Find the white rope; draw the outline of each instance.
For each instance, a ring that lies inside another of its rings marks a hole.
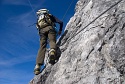
[[[112,8],[119,4],[122,0],[120,0],[114,4],[106,10],[103,12],[97,17],[88,24],[83,28],[79,31],[74,33],[72,37],[67,40],[68,41],[72,39],[74,37],[81,32],[91,24],[104,14]]]
[[[65,13],[62,19],[62,22],[65,17],[71,6],[74,0],[72,0],[70,4]]]

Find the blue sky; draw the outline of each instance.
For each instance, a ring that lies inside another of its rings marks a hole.
[[[33,70],[35,65],[36,57],[39,47],[39,38],[38,33],[36,29],[35,25],[34,25],[30,27],[27,26],[31,25],[36,22],[36,18],[34,11],[36,11],[41,8],[46,8],[50,10],[50,13],[54,15],[60,19],[62,19],[68,7],[71,2],[71,0],[30,0],[31,3],[34,10],[33,12],[28,0],[0,0],[0,84],[28,84],[29,81],[34,77]],[[64,29],[66,24],[73,15],[74,13],[75,3],[76,5],[77,0],[74,0],[74,1],[63,21],[64,22],[64,26],[63,29]]]

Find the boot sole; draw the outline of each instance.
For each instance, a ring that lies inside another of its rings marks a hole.
[[[55,56],[53,55],[51,55],[49,59],[49,63],[53,65],[55,64]]]

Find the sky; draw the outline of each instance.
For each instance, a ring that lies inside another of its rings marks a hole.
[[[36,16],[35,12],[40,9],[43,8],[47,8],[50,12],[52,14],[61,20],[65,14],[72,0],[0,0],[0,84],[28,84],[30,80],[34,77],[33,70],[35,65],[37,53],[39,48],[39,37],[38,32],[35,25],[31,26],[29,26],[35,23],[36,23]],[[73,0],[73,2],[66,15],[63,20],[64,24],[63,29],[64,30],[66,25],[70,18],[74,15],[76,2],[79,0]]]

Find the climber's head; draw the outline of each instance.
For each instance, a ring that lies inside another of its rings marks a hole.
[[[37,11],[36,14],[38,15],[42,14],[46,14],[49,13],[49,10],[45,9],[41,9]]]

